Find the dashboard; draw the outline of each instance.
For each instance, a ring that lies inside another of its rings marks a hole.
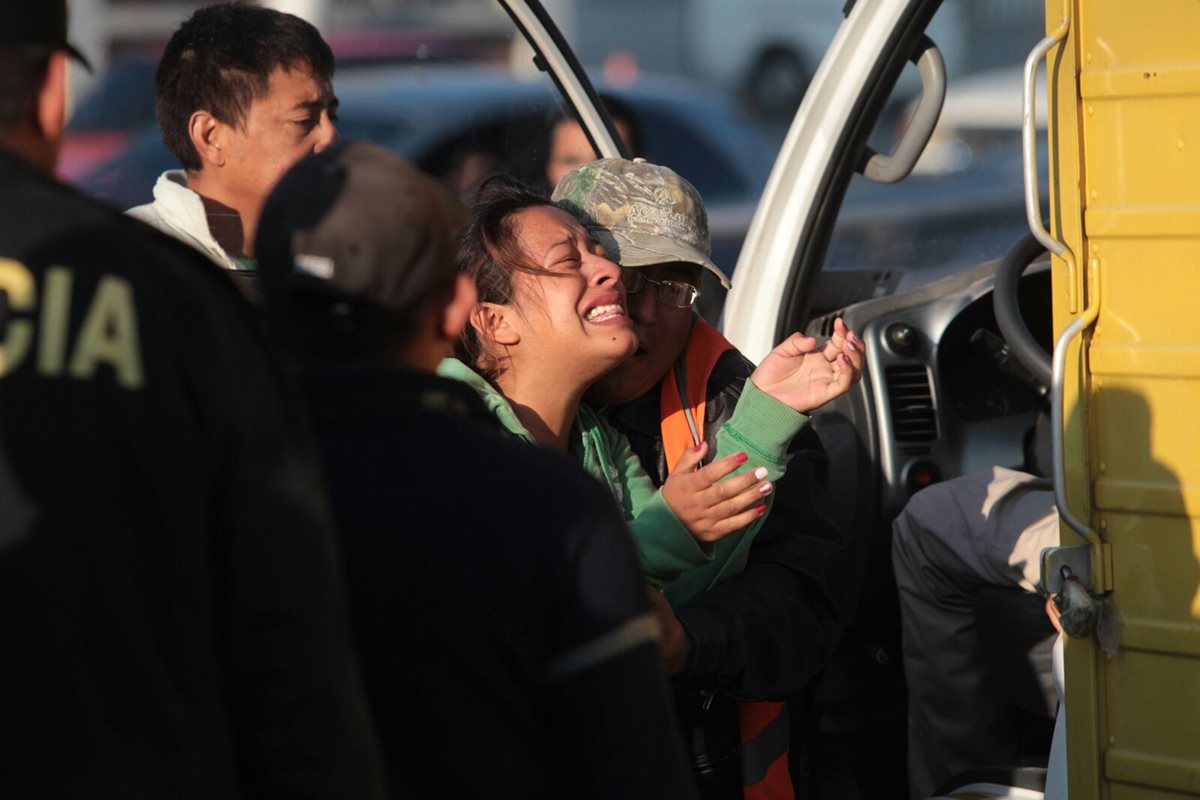
[[[912,293],[869,300],[818,319],[808,326],[808,333],[827,335],[839,315],[867,341],[868,365],[860,387],[820,413],[814,421],[824,441],[840,425],[853,426],[858,442],[858,464],[837,483],[838,465],[830,461],[835,506],[848,501],[861,507],[864,487],[878,484],[875,522],[889,522],[915,492],[935,482],[995,465],[1017,468],[1025,467],[1036,421],[1048,404],[1047,390],[1009,355],[991,308],[995,265],[994,261],[928,285]],[[1045,259],[1032,265],[1021,280],[1019,291],[1022,312],[1034,336],[1050,351],[1052,331],[1050,271]]]

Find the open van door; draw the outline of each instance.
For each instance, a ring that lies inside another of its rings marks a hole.
[[[599,158],[628,157],[610,115],[603,107],[591,82],[556,25],[539,0],[498,0],[535,53],[535,62],[539,69],[549,73],[565,100],[577,115]]]
[[[1070,794],[1077,798],[1153,798],[1200,796],[1200,484],[1200,382],[1200,324],[1195,299],[1200,291],[1200,126],[1200,53],[1194,39],[1200,28],[1200,5],[1174,0],[1134,6],[1120,0],[1050,1],[1046,11],[1050,84],[1052,236],[1055,331],[1059,334],[1054,376],[1063,411],[1060,448],[1062,545],[1084,547],[1085,582],[1093,598],[1115,610],[1106,654],[1095,635],[1066,642],[1067,741]],[[1044,561],[1047,571],[1060,572],[1065,559]]]

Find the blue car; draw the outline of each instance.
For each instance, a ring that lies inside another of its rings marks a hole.
[[[334,86],[340,101],[338,130],[342,137],[375,141],[406,156],[459,190],[468,158],[486,163],[486,172],[506,172],[549,192],[545,175],[550,127],[560,113],[561,101],[551,82],[537,75],[526,80],[498,68],[386,66],[339,71]],[[727,95],[679,79],[641,78],[626,87],[597,86],[600,92],[628,108],[638,129],[638,154],[676,170],[695,184],[708,206],[715,261],[732,271],[756,203],[770,170],[776,148]],[[163,171],[180,167],[162,145],[157,129],[148,128],[118,157],[103,164],[77,182],[83,190],[123,208],[150,202],[155,181]],[[708,292],[708,297],[719,301],[718,292]]]

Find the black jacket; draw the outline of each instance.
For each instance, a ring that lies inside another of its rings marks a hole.
[[[512,797],[675,798],[691,796],[655,640],[657,634],[631,540],[615,504],[605,488],[564,457],[507,437],[474,391],[464,383],[395,369],[345,367],[306,372],[303,380],[345,552],[355,621],[370,697],[395,790],[403,796],[472,798]]]
[[[7,154],[0,154],[0,617],[0,797],[379,797],[380,773],[356,665],[325,501],[293,396],[261,340],[251,311],[223,271],[189,248],[78,194]]]
[[[843,536],[822,510],[822,475],[824,454],[817,436],[809,425],[793,441],[788,469],[776,488],[772,510],[751,547],[746,568],[675,611],[693,642],[692,658],[684,673],[676,678],[676,685],[682,692],[720,692],[742,700],[779,699],[797,691],[824,665],[842,633],[835,599],[845,566]],[[659,386],[627,405],[606,409],[606,417],[627,436],[648,473],[660,486],[667,476],[662,447],[659,405]],[[706,440],[715,441],[716,431],[731,415],[754,365],[734,350],[720,357],[709,380],[705,416]]]

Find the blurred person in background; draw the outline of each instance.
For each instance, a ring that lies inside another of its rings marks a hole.
[[[170,37],[156,74],[156,114],[165,147],[181,162],[183,169],[167,171],[157,180],[152,203],[130,209],[128,213],[192,245],[229,270],[253,269],[253,244],[261,207],[269,191],[286,170],[303,156],[319,152],[334,141],[337,101],[333,93],[334,56],[314,26],[293,15],[236,2],[207,6],[197,11]]]
[[[596,152],[578,120],[561,112],[551,116],[546,151],[548,155],[545,168],[548,194],[552,192],[566,173],[596,159]],[[609,113],[619,136],[630,154],[637,157],[642,151],[641,132],[635,112],[627,103],[608,95],[601,97],[601,101]]]
[[[404,797],[505,797],[688,798],[692,794],[670,710],[657,642],[659,630],[645,594],[628,532],[606,492],[566,458],[507,438],[492,414],[469,386],[433,374],[440,360],[450,353],[476,304],[475,284],[455,269],[453,235],[464,214],[449,194],[403,159],[373,144],[347,142],[301,162],[287,174],[265,204],[259,239],[260,285],[268,328],[296,362],[321,450],[346,558],[355,622],[372,704],[393,786]]]
[[[262,340],[250,308],[218,268],[190,248],[82,196],[52,179],[63,132],[67,45],[65,0],[0,5],[0,276],[4,337],[0,344],[0,770],[0,795],[7,797],[213,798],[217,797],[382,798],[382,777],[352,645],[344,592],[318,472],[293,398]]]
[[[791,796],[787,700],[824,667],[842,632],[836,596],[843,571],[843,535],[822,511],[819,478],[825,453],[810,426],[792,440],[788,471],[776,484],[774,508],[750,548],[745,570],[672,609],[667,593],[652,592],[664,631],[664,655],[676,688],[678,712],[698,770],[697,783],[703,798],[741,798],[744,785],[775,798]],[[711,259],[706,213],[700,196],[691,184],[666,167],[608,158],[573,170],[559,183],[553,199],[576,216],[624,269],[629,309],[639,349],[594,385],[587,397],[626,438],[656,485],[662,485],[685,451],[702,441],[715,441],[719,428],[729,420],[754,366],[694,311],[704,269],[728,286],[728,279]],[[862,342],[839,322],[825,354],[834,358],[844,350],[862,366]],[[734,704],[734,699],[772,702]]]

